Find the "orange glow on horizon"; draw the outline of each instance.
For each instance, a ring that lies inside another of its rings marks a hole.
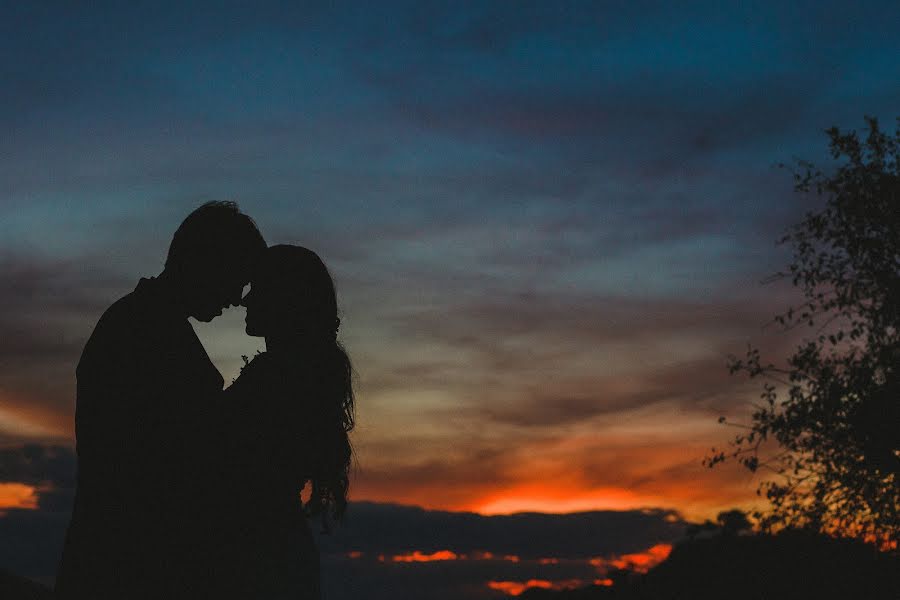
[[[526,581],[492,580],[485,583],[490,589],[500,591],[509,596],[519,596],[531,587],[558,591],[583,587],[591,585],[609,587],[614,585],[614,581],[606,574],[615,569],[621,569],[643,574],[668,558],[672,550],[671,544],[659,543],[642,552],[589,559],[580,559],[574,562],[586,563],[598,569],[598,577],[592,580],[572,579],[559,580],[531,579]],[[476,550],[466,554],[457,553],[449,550],[440,550],[430,553],[416,551],[386,557],[380,554],[377,559],[383,563],[420,563],[438,561],[507,561],[515,563],[521,562],[540,565],[556,565],[564,562],[569,563],[574,561],[552,557],[530,558],[523,559],[516,555],[498,555],[488,551]],[[346,554],[352,558],[358,558],[364,555],[358,550]]]
[[[72,437],[72,427],[71,416],[65,412],[54,410],[45,405],[41,398],[13,396],[6,394],[0,394],[0,430],[13,432],[20,437],[39,439],[51,439],[63,437],[68,439]]]
[[[425,554],[419,551],[415,551],[411,553],[402,555],[395,555],[391,558],[393,562],[425,562],[440,561],[457,560],[465,557],[448,550],[442,550],[429,554]]]
[[[470,554],[459,554],[449,550],[441,550],[428,554],[417,550],[409,553],[391,556],[391,562],[425,562],[459,560],[498,560],[516,563],[520,562],[520,557],[516,555],[507,555],[499,556],[487,551],[475,551]],[[362,552],[351,552],[347,555],[352,558],[358,558],[362,556]],[[384,563],[387,560],[380,555],[379,560]]]
[[[594,510],[626,510],[654,504],[628,490],[620,488],[605,488],[572,494],[573,490],[555,488],[542,485],[529,485],[510,490],[489,497],[469,508],[475,512],[485,515],[510,514],[520,512],[565,513]]]
[[[488,581],[487,586],[491,589],[500,591],[509,596],[518,596],[529,589],[536,588],[554,590],[559,590],[572,589],[585,586],[587,583],[579,579],[572,579],[560,581],[553,581],[538,579],[531,579],[524,582],[510,581]]]
[[[590,564],[605,572],[612,568],[619,569],[624,569],[640,573],[645,573],[668,558],[672,550],[671,544],[660,543],[643,552],[622,555],[612,558],[605,558],[599,557],[590,560]]]
[[[356,481],[356,499],[419,506],[428,510],[469,511],[484,515],[497,515],[521,512],[539,512],[553,514],[601,510],[638,510],[649,507],[674,510],[686,519],[696,521],[715,518],[720,511],[736,508],[750,512],[765,503],[756,494],[759,476],[749,474],[740,466],[711,470],[702,466],[701,459],[719,439],[678,435],[672,438],[657,431],[653,440],[636,440],[621,431],[599,441],[594,433],[560,439],[556,437],[529,442],[511,452],[510,457],[491,465],[489,477],[472,477],[466,456],[433,460],[454,476],[447,479],[422,477],[420,462],[394,464],[386,459]]]
[[[37,509],[37,490],[32,486],[19,483],[0,483],[0,510],[7,509]]]
[[[668,558],[673,547],[668,544],[657,544],[643,552],[622,555],[609,558],[594,558],[587,562],[599,569],[603,575],[614,568],[628,570],[638,573],[645,573]],[[531,579],[523,582],[519,581],[487,581],[487,586],[491,589],[500,591],[509,596],[518,596],[531,588],[538,588],[556,590],[561,590],[577,588],[593,585],[605,587],[613,586],[614,582],[611,578],[603,576],[591,581],[586,581],[578,579],[555,581],[540,579]],[[541,558],[534,561],[540,564],[557,564],[561,561],[556,558]]]
[[[642,495],[624,488],[582,489],[578,487],[548,487],[540,483],[499,490],[485,495],[473,491],[474,500],[450,504],[442,496],[444,490],[436,489],[431,493],[419,493],[411,496],[396,490],[391,492],[360,494],[354,498],[358,501],[393,503],[430,510],[471,512],[486,516],[506,515],[525,512],[556,514],[597,511],[628,511],[655,508],[677,511],[678,515],[669,516],[670,521],[680,518],[692,521],[714,520],[721,511],[737,508],[750,513],[761,505],[755,492],[756,484],[748,479],[743,485],[742,495],[727,493],[719,497],[699,498],[695,499],[686,497],[687,492],[673,489],[669,494]],[[692,487],[682,483],[677,484],[683,487]]]

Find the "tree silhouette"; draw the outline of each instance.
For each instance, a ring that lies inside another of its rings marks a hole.
[[[752,530],[752,524],[748,518],[746,513],[737,509],[725,511],[719,513],[716,520],[719,525],[722,534],[726,536],[734,536],[744,532]]]
[[[763,528],[800,527],[856,537],[896,549],[900,520],[900,327],[900,120],[893,136],[882,131],[875,118],[867,117],[868,133],[862,140],[855,131],[827,130],[832,158],[841,162],[828,174],[802,160],[794,171],[796,191],[825,197],[824,209],[809,213],[780,240],[794,248],[789,270],[772,278],[787,278],[803,292],[804,302],[774,318],[785,330],[803,327],[810,332],[782,368],[762,361],[759,350],[750,346],[745,359],[730,358],[729,371],[764,380],[761,404],[757,405],[747,432],[733,439],[729,451],[713,451],[705,461],[709,467],[733,458],[752,471],[769,468],[777,477],[762,484],[758,492],[770,501],[770,509],[757,515]],[[773,456],[761,457],[761,446],[772,439],[781,447]]]
[[[698,536],[706,532],[716,532],[720,528],[714,523],[708,519],[702,523],[689,525],[686,529],[686,535],[689,540],[693,540]]]
[[[744,532],[752,531],[753,525],[745,512],[738,509],[734,509],[721,512],[716,516],[716,523],[708,519],[701,523],[695,523],[688,525],[685,531],[686,538],[692,541],[706,532],[728,536],[734,536]]]

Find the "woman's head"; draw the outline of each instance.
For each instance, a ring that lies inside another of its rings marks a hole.
[[[268,248],[254,271],[250,291],[241,303],[247,308],[246,331],[248,335],[263,337],[301,337],[310,342],[333,342],[338,325],[336,294],[333,281],[325,265],[316,253],[304,247],[288,245],[277,245]]]

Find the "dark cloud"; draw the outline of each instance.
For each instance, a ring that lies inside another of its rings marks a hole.
[[[460,302],[439,313],[396,314],[393,321],[400,337],[419,336],[446,346],[449,351],[436,357],[410,358],[414,362],[382,368],[365,380],[370,391],[399,389],[413,381],[425,389],[440,389],[448,385],[461,385],[470,401],[464,403],[493,418],[508,422],[550,427],[603,414],[637,409],[654,403],[676,402],[690,409],[709,411],[722,410],[743,383],[727,375],[727,355],[742,353],[746,337],[758,332],[787,300],[778,294],[758,296],[759,305],[728,298],[688,301],[604,297],[550,292],[542,294],[502,294],[495,298]],[[638,360],[651,354],[652,366],[630,365],[626,368],[603,364],[627,351]],[[595,368],[578,368],[586,356],[594,356]]]
[[[495,597],[486,586],[488,581],[526,581],[531,579],[591,581],[600,574],[588,562],[591,558],[643,551],[658,543],[672,542],[683,534],[684,523],[677,514],[666,510],[615,512],[594,512],[557,515],[535,513],[488,517],[474,514],[429,511],[413,507],[356,502],[351,506],[346,523],[338,527],[332,535],[319,535],[319,541],[323,556],[323,584],[325,591],[334,598],[433,598],[438,599]],[[406,555],[416,551],[427,554],[445,550],[470,557],[478,556],[478,551],[493,553],[493,560],[453,560],[418,563],[397,563],[392,561],[393,555]],[[557,564],[539,564],[540,558],[557,558]],[[360,558],[351,559],[346,556],[351,551],[364,553]],[[514,562],[503,556],[516,556]],[[376,559],[383,555],[384,563]]]
[[[0,257],[0,273],[5,284],[0,296],[0,388],[6,408],[23,420],[45,431],[45,435],[60,435],[70,428],[71,410],[74,402],[75,368],[82,349],[94,324],[107,305],[124,293],[127,285],[123,278],[87,259],[83,263],[75,259],[51,259],[5,252]],[[7,423],[0,423],[6,434],[15,435]]]
[[[402,554],[418,550],[424,553],[448,550],[458,553],[470,553],[479,550],[501,555],[516,555],[524,559],[547,557],[574,559],[641,551],[657,543],[671,541],[682,535],[685,523],[678,514],[669,510],[601,511],[558,515],[537,513],[491,516],[468,513],[432,511],[414,507],[358,502],[352,505],[346,523],[338,528],[332,536],[320,538],[323,552],[363,551],[367,553]]]
[[[71,447],[37,444],[27,444],[16,446],[0,448],[0,483],[19,483],[34,486],[37,493],[37,507],[33,509],[8,509],[0,512],[0,568],[49,584],[53,582],[61,553],[65,534],[74,501],[76,462],[75,452]]]
[[[418,600],[425,597],[431,600],[496,600],[507,596],[488,588],[488,581],[527,581],[533,579],[570,580],[577,579],[586,583],[595,580],[597,570],[585,562],[544,565],[533,563],[514,563],[500,559],[494,560],[458,560],[416,563],[380,563],[369,557],[357,559],[336,556],[324,558],[322,564],[323,597],[336,600],[348,600],[362,598],[369,600]]]
[[[0,483],[21,483],[34,486],[51,486],[58,489],[70,489],[75,487],[76,456],[73,448],[64,446],[51,446],[40,444],[27,444],[15,447],[0,448]]]
[[[361,444],[356,449],[357,468],[353,471],[354,497],[371,498],[396,498],[407,504],[427,504],[432,506],[453,507],[469,505],[473,499],[516,484],[518,478],[513,474],[518,453],[509,449],[516,443],[508,437],[488,437],[463,423],[457,430],[453,440],[449,441],[440,436],[417,436],[412,432],[387,440]],[[454,449],[447,444],[457,444]]]
[[[566,93],[554,89],[500,93],[484,90],[471,90],[471,95],[455,101],[445,99],[426,104],[411,105],[398,98],[398,117],[410,119],[421,126],[463,137],[508,146],[526,144],[525,149],[540,148],[544,157],[549,153],[556,168],[587,163],[596,167],[634,168],[638,164],[644,174],[671,175],[731,151],[756,147],[766,142],[777,142],[795,133],[799,124],[808,126],[806,112],[813,102],[808,81],[763,79],[750,86],[754,91],[735,97],[716,89],[724,95],[719,100],[697,105],[688,104],[679,95],[685,82],[660,82],[660,87],[639,91],[614,87]],[[627,140],[628,152],[624,153],[611,140]]]
[[[5,511],[0,517],[0,568],[24,576],[46,583],[50,585],[55,577],[70,516],[70,506],[66,511],[60,506],[54,506],[52,510],[36,510],[14,509]]]
[[[3,173],[24,191],[46,178],[58,183],[102,185],[103,181],[142,182],[194,181],[208,188],[219,178],[292,180],[287,190],[306,189],[296,175],[311,156],[327,156],[317,167],[375,165],[379,174],[401,175],[412,154],[446,176],[461,166],[440,157],[442,136],[460,136],[468,147],[488,143],[515,157],[524,180],[538,167],[565,174],[603,171],[664,172],[672,178],[735,149],[778,149],[786,140],[812,135],[838,117],[820,110],[843,75],[865,70],[882,73],[863,82],[870,97],[890,89],[891,65],[864,64],[852,48],[893,45],[888,18],[870,18],[894,9],[866,7],[843,17],[867,27],[838,29],[826,8],[790,23],[773,4],[748,14],[740,9],[715,10],[701,3],[672,15],[664,5],[634,7],[573,3],[560,7],[532,4],[515,9],[477,4],[416,3],[401,10],[272,6],[249,12],[238,3],[225,6],[199,2],[190,7],[134,6],[80,11],[16,8],[4,22],[4,51],[17,59],[1,66],[12,91],[0,106],[0,117],[16,127]],[[493,151],[466,158],[465,163],[502,162]],[[300,170],[305,179],[321,179],[324,173]],[[764,156],[763,164],[790,157]]]
[[[79,352],[89,333],[87,321],[96,320],[111,301],[109,295],[125,286],[124,279],[89,262],[81,263],[74,259],[43,259],[36,256],[22,256],[6,252],[0,256],[0,271],[5,285],[0,300],[0,365],[12,366],[11,361],[17,361],[17,367],[28,366],[31,361],[44,362],[70,361]]]
[[[497,402],[483,408],[480,412],[499,422],[524,426],[550,428],[582,422],[596,417],[625,418],[628,414],[655,406],[662,410],[713,420],[722,415],[745,411],[750,385],[742,379],[730,376],[727,369],[727,357],[712,359],[676,361],[671,365],[628,374],[601,376],[566,382],[550,386],[531,385],[524,393],[504,402]]]

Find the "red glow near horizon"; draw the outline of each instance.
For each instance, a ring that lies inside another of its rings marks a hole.
[[[672,550],[672,545],[663,543],[654,546],[643,552],[637,553],[625,554],[617,557],[607,558],[598,557],[590,560],[590,564],[605,572],[613,568],[618,569],[624,569],[640,573],[645,573],[668,558]]]
[[[501,591],[506,595],[515,596],[519,596],[527,590],[534,588],[557,590],[573,589],[584,586],[585,582],[579,579],[572,579],[560,581],[552,581],[540,579],[531,579],[524,582],[508,581],[488,581],[487,586],[491,589]]]
[[[38,490],[34,487],[29,485],[18,483],[0,483],[0,510],[9,509],[28,509],[33,510],[37,508],[37,495]]]
[[[618,488],[606,488],[598,490],[567,490],[563,494],[561,490],[544,486],[525,485],[513,490],[505,490],[500,494],[488,497],[467,508],[480,514],[487,515],[507,514],[521,512],[563,513],[590,510],[627,510],[649,503],[629,490]]]
[[[614,569],[622,569],[644,574],[666,559],[672,551],[671,544],[659,543],[641,552],[579,560],[575,562],[585,562],[597,568],[599,577],[592,580],[573,579],[555,580],[533,578],[525,581],[492,580],[485,583],[490,589],[500,591],[509,596],[518,596],[531,588],[562,590],[584,587],[590,585],[609,587],[615,583],[605,574]],[[553,557],[525,558],[515,555],[500,555],[487,551],[476,550],[467,554],[459,553],[449,550],[440,550],[429,553],[416,550],[411,552],[389,556],[383,554],[376,556],[380,563],[421,563],[441,561],[502,561],[541,565],[556,565],[562,563],[563,559]],[[360,551],[351,551],[346,554],[349,558],[358,559],[363,557],[364,553]],[[566,563],[574,561],[566,558]]]
[[[592,565],[598,568],[602,575],[613,569],[624,569],[639,573],[645,573],[668,557],[673,547],[668,544],[657,544],[643,552],[627,554],[605,558],[595,558],[588,561]],[[525,581],[488,581],[487,586],[491,589],[501,591],[505,594],[511,596],[518,596],[531,588],[558,590],[578,588],[590,585],[609,587],[614,585],[613,580],[605,576],[592,580],[571,579],[556,581],[541,579],[532,579]],[[558,564],[561,559],[544,557],[533,561],[540,565]]]
[[[593,436],[576,436],[572,439],[530,442],[515,452],[524,456],[544,456],[526,469],[505,465],[495,466],[490,477],[446,482],[438,480],[409,481],[406,476],[392,476],[390,466],[385,464],[369,477],[360,477],[357,483],[356,499],[418,506],[430,510],[474,512],[486,516],[531,512],[554,514],[590,511],[629,511],[652,507],[677,511],[681,517],[694,521],[713,520],[719,512],[736,508],[747,511],[759,508],[761,503],[745,473],[736,469],[704,470],[699,462],[716,439],[707,443],[698,437],[683,441],[661,440],[659,444],[642,444],[635,446],[630,434],[618,432],[599,449]],[[448,460],[445,467],[454,471],[464,466],[464,458],[460,465]],[[618,459],[597,457],[598,452]],[[415,466],[407,466],[406,470],[415,471]],[[702,478],[710,484],[699,485]],[[585,473],[599,473],[588,478]]]
[[[407,553],[394,555],[389,558],[382,554],[377,557],[380,562],[409,563],[420,563],[424,562],[465,560],[478,561],[503,561],[517,563],[522,559],[516,555],[496,555],[488,551],[474,551],[470,554],[462,554],[447,550],[440,550],[430,553],[415,550]],[[364,553],[360,551],[351,551],[346,554],[347,558],[358,559],[363,557]],[[558,562],[558,559],[541,559],[548,560]],[[551,564],[543,562],[539,564]]]
[[[390,559],[394,562],[424,562],[443,561],[465,559],[465,555],[460,555],[448,550],[441,550],[430,554],[425,554],[419,551],[415,551],[409,554],[395,555]]]

